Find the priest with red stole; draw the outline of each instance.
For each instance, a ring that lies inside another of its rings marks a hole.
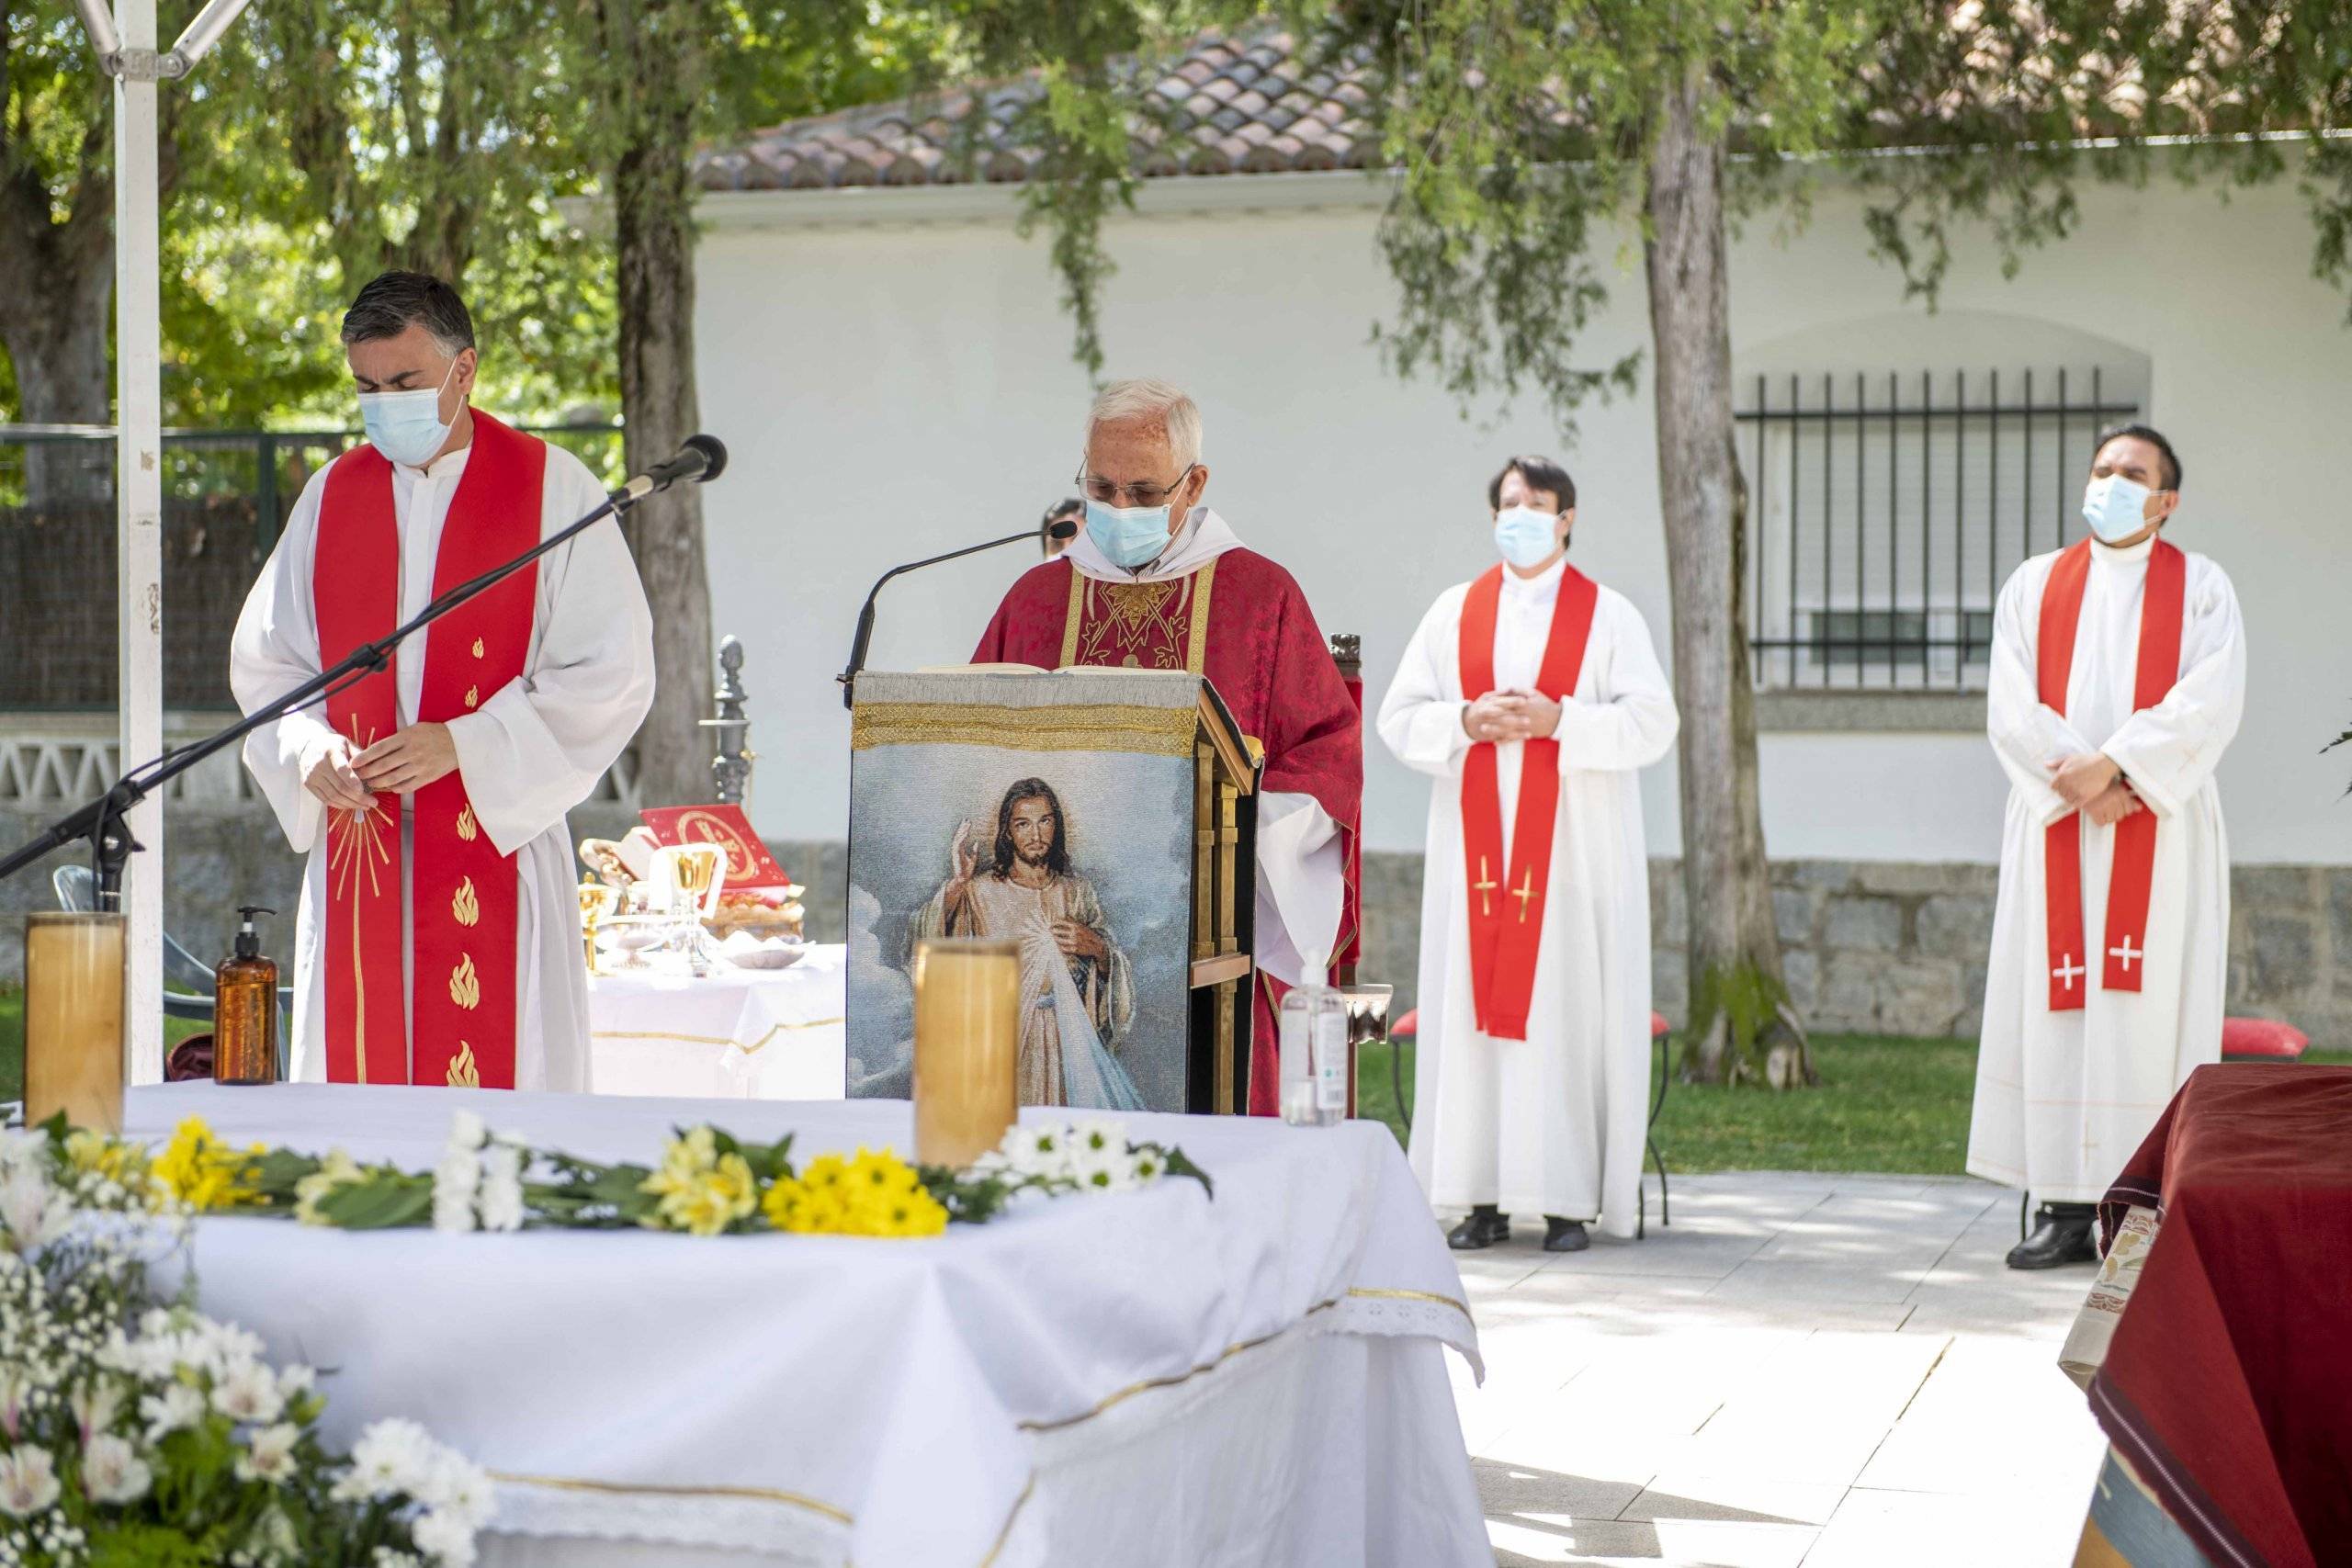
[[[1085,525],[1062,556],[1027,572],[1005,596],[974,653],[974,661],[1187,671],[1209,678],[1243,731],[1261,746],[1266,765],[1258,799],[1255,1009],[1248,1109],[1267,1115],[1279,1109],[1274,1011],[1283,992],[1310,974],[1321,979],[1346,940],[1346,852],[1359,824],[1363,756],[1361,722],[1304,595],[1287,570],[1247,547],[1224,518],[1201,503],[1208,482],[1198,407],[1182,390],[1161,381],[1126,380],[1105,387],[1090,411],[1080,482],[1085,499]]]
[[[2167,440],[2150,427],[2129,424],[2100,435],[2082,507],[2089,536],[2019,567],[1996,603],[1988,694],[1988,738],[2010,783],[1967,1166],[1972,1174],[2024,1189],[2043,1201],[2035,1231],[2007,1256],[2011,1268],[2038,1269],[2094,1260],[2093,1209],[2194,1066],[2220,1059],[2228,953],[2230,862],[2213,771],[2240,723],[2245,679],[2244,630],[2231,581],[2217,564],[2160,537],[2180,503],[2181,464]]]
[[[1625,597],[1577,572],[1566,560],[1577,513],[1575,482],[1557,463],[1534,456],[1510,458],[1487,489],[1498,563],[1438,597],[1408,645],[1377,715],[1379,735],[1401,762],[1431,777],[1418,999],[1421,1026],[1408,1153],[1433,1206],[1470,1210],[1448,1237],[1456,1249],[1480,1249],[1509,1238],[1511,1213],[1544,1216],[1544,1248],[1566,1253],[1589,1247],[1588,1221],[1620,1237],[1636,1234],[1647,1106],[1651,994],[1648,870],[1638,772],[1662,759],[1679,731],[1679,716],[1642,615]]]
[[[582,1091],[589,1088],[587,1000],[568,809],[582,802],[630,739],[650,705],[654,680],[650,611],[617,523],[605,521],[401,643],[391,665],[254,733],[243,757],[294,849],[309,855],[296,933],[292,1064],[296,1079]],[[344,454],[309,483],[242,612],[232,646],[232,688],[249,713],[414,616],[437,594],[503,564],[598,506],[605,490],[578,459],[469,406],[479,361],[469,311],[449,285],[424,275],[393,271],[365,286],[341,328],[368,444]]]

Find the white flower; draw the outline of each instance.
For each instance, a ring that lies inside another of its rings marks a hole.
[[[1134,1149],[1129,1156],[1129,1177],[1134,1185],[1148,1185],[1160,1179],[1167,1172],[1164,1156],[1157,1148],[1146,1146]]]
[[[97,1379],[77,1386],[68,1400],[83,1441],[86,1444],[96,1435],[110,1427],[123,1407],[123,1390],[110,1379]]]
[[[83,1484],[91,1501],[102,1504],[125,1504],[136,1501],[147,1493],[153,1480],[153,1470],[126,1438],[111,1435],[101,1435],[89,1441],[84,1453]]]
[[[6,1225],[11,1248],[20,1253],[36,1252],[63,1234],[74,1220],[72,1199],[53,1190],[40,1168],[14,1165],[0,1170],[0,1225]]]
[[[279,1371],[277,1378],[279,1393],[283,1399],[289,1403],[311,1391],[315,1383],[315,1370],[307,1364],[290,1363]]]
[[[1102,1147],[1081,1141],[1074,1150],[1071,1160],[1071,1174],[1083,1191],[1115,1191],[1127,1190],[1136,1184],[1132,1162],[1122,1143]]]
[[[409,1491],[431,1510],[464,1523],[470,1529],[479,1529],[487,1522],[492,1510],[492,1484],[488,1474],[453,1449],[435,1444],[426,1477]]]
[[[413,1554],[397,1551],[390,1547],[379,1547],[376,1550],[369,1568],[424,1568],[421,1560]]]
[[[46,1164],[48,1151],[47,1134],[34,1128],[11,1128],[0,1132],[0,1171],[31,1170]]]
[[[256,1361],[247,1361],[232,1368],[212,1388],[212,1404],[220,1414],[239,1422],[266,1423],[276,1421],[284,1404],[274,1372],[266,1365]]]
[[[1117,1122],[1097,1120],[1075,1124],[1068,1131],[1067,1141],[1073,1152],[1080,1156],[1115,1152],[1124,1154],[1127,1146],[1125,1128]]]
[[[0,1429],[4,1429],[11,1441],[15,1441],[36,1384],[30,1368],[17,1361],[12,1360],[0,1366]]]
[[[238,1458],[235,1471],[240,1479],[257,1480],[275,1484],[291,1479],[296,1471],[294,1450],[301,1430],[292,1423],[279,1423],[260,1427],[252,1434],[249,1450]]]
[[[51,1454],[44,1449],[25,1448],[0,1457],[0,1513],[25,1519],[46,1510],[57,1501],[61,1491]]]
[[[471,1111],[460,1109],[453,1112],[450,1133],[447,1146],[450,1150],[474,1151],[481,1149],[489,1138],[488,1129],[482,1118]]]
[[[434,1510],[424,1514],[412,1522],[411,1534],[415,1544],[427,1560],[447,1568],[470,1568],[476,1558],[475,1531],[471,1523],[447,1511]]]
[[[485,1150],[482,1156],[482,1183],[479,1197],[481,1221],[483,1230],[511,1232],[520,1228],[526,1213],[521,1175],[526,1156],[521,1149],[499,1144]]]
[[[159,1442],[172,1432],[194,1427],[205,1416],[205,1400],[200,1391],[185,1383],[174,1382],[165,1386],[161,1393],[144,1396],[140,1402],[139,1414],[146,1425],[146,1436],[150,1444]]]
[[[475,1201],[482,1179],[482,1161],[472,1147],[460,1147],[453,1140],[435,1169],[434,1179],[433,1224],[435,1231],[464,1232],[475,1229]]]
[[[335,1495],[345,1500],[377,1498],[402,1493],[413,1494],[413,1487],[423,1484],[432,1457],[437,1449],[423,1427],[414,1422],[401,1418],[386,1418],[364,1429],[351,1452],[352,1470],[335,1487]]]

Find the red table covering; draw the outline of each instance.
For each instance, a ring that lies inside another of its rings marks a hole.
[[[2109,1239],[2129,1204],[2154,1205],[2160,1228],[2089,1395],[2094,1411],[2115,1448],[2132,1461],[2188,1536],[2217,1563],[2295,1568],[2352,1563],[2352,1068],[2226,1063],[2197,1068],[2109,1192],[2100,1213]]]

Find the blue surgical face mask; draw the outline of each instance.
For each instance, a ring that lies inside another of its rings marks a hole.
[[[440,420],[438,403],[457,368],[454,360],[441,386],[437,389],[357,394],[364,428],[369,442],[389,460],[410,467],[423,467],[437,453],[449,435],[453,423]]]
[[[1502,509],[1495,518],[1495,542],[1498,552],[1507,562],[1526,570],[1543,563],[1561,548],[1558,529],[1560,515],[1522,505]]]
[[[2103,543],[2114,544],[2137,535],[2148,525],[2143,508],[2152,493],[2146,487],[2119,475],[2093,479],[2086,487],[2081,513],[2092,534]]]
[[[1104,555],[1116,565],[1132,571],[1146,566],[1167,549],[1170,535],[1169,504],[1157,507],[1117,508],[1089,499],[1085,504],[1087,536]]]

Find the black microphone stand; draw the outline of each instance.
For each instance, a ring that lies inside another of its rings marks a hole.
[[[882,587],[896,577],[910,571],[1013,543],[1039,540],[1041,530],[1034,527],[997,538],[892,568],[874,583],[860,612],[848,664],[836,680],[844,686],[844,708],[854,708],[855,679],[864,669],[874,626],[876,598]],[[1057,539],[1072,537],[1078,530],[1072,525],[1068,533],[1048,533],[1048,536]]]
[[[347,684],[387,667],[396,648],[407,637],[609,516],[622,517],[641,495],[626,486],[611,492],[600,506],[516,558],[436,597],[413,618],[380,640],[361,645],[337,664],[243,718],[205,739],[169,750],[138,768],[126,770],[107,794],[50,824],[39,836],[0,860],[0,880],[5,880],[61,846],[80,839],[91,842],[99,910],[119,909],[122,872],[130,854],[142,848],[130,837],[127,814],[161,785],[259,728],[338,692]]]

